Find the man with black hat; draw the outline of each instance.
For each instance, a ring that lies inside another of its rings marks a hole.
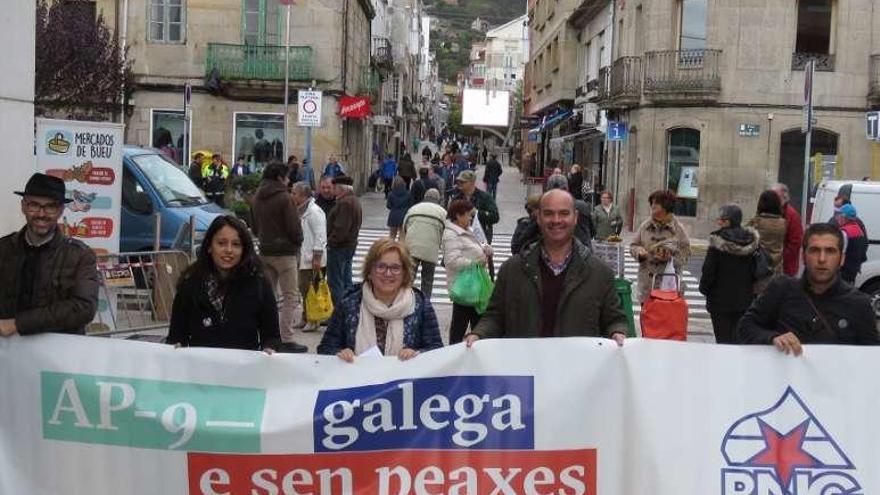
[[[334,306],[338,305],[345,291],[353,285],[352,263],[357,245],[358,237],[362,222],[362,209],[360,203],[353,190],[353,178],[341,174],[333,179],[336,200],[335,204],[327,216],[327,280],[329,285]]]
[[[45,332],[84,334],[85,325],[91,321],[96,313],[99,283],[96,266],[96,258],[91,249],[78,240],[65,237],[58,223],[66,203],[72,201],[65,196],[65,184],[61,179],[36,172],[29,180],[23,192],[14,192],[22,197],[21,208],[26,220],[26,226],[19,231],[0,239],[0,310],[0,335],[7,336],[15,334],[27,335]]]

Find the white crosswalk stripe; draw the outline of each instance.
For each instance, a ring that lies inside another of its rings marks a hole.
[[[685,298],[688,304],[690,319],[709,319],[704,296],[696,289],[699,282],[689,271],[684,270],[682,279],[686,287]],[[363,261],[373,242],[388,235],[388,230],[372,229],[362,229],[359,234],[358,243],[353,261],[353,278],[355,282],[361,281]],[[445,268],[438,265],[435,271],[431,304],[451,304],[448,294],[447,280]],[[492,245],[494,253],[493,259],[497,272],[503,262],[511,256],[510,247],[511,235],[495,234]],[[636,290],[638,263],[627,254],[624,277],[633,283],[633,290]],[[634,315],[637,319],[640,312],[640,305],[635,300],[633,306]],[[419,273],[414,286],[419,287],[421,282]]]

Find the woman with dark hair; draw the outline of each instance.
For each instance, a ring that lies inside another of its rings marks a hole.
[[[363,282],[348,290],[334,310],[318,349],[318,354],[335,355],[346,362],[353,362],[356,356],[375,348],[384,356],[395,356],[402,361],[410,359],[423,352],[442,347],[442,341],[435,312],[428,297],[412,286],[414,275],[414,265],[405,244],[389,239],[379,239],[370,248],[365,258],[363,268]]]
[[[771,190],[766,190],[760,195],[755,216],[747,222],[747,226],[752,227],[759,233],[760,243],[769,256],[774,275],[782,273],[783,263],[783,252],[786,229],[786,222],[783,215],[782,204],[777,194]],[[772,277],[768,277],[755,283],[755,293],[762,293]]]
[[[663,273],[670,259],[676,272],[679,277],[690,256],[690,244],[687,234],[672,212],[677,197],[671,190],[656,190],[648,197],[651,210],[651,217],[643,222],[636,233],[635,238],[630,245],[630,254],[639,262],[638,281],[638,298],[640,302],[645,301],[653,287],[654,277]],[[680,284],[680,291],[684,291],[683,284]]]
[[[492,248],[487,244],[481,244],[476,238],[471,229],[471,223],[477,211],[469,200],[463,199],[455,199],[450,203],[445,224],[445,229],[442,236],[442,248],[444,264],[446,270],[448,289],[451,290],[460,271],[475,263],[485,267],[492,254]],[[473,329],[479,321],[480,316],[474,306],[466,306],[453,302],[449,336],[449,345],[461,342],[469,327]]]
[[[167,342],[178,347],[213,347],[264,351],[270,354],[281,346],[277,305],[273,290],[263,275],[262,267],[247,227],[238,219],[230,215],[216,217],[207,231],[196,260],[181,276],[174,299]]]

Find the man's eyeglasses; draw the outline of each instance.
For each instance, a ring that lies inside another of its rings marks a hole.
[[[36,201],[30,200],[25,200],[24,203],[26,211],[30,213],[39,213],[41,209],[45,214],[52,215],[57,214],[61,208],[61,204],[57,202],[47,203],[41,203]]]
[[[394,275],[401,275],[403,267],[401,264],[388,264],[380,262],[374,265],[373,270],[378,273],[382,273]]]

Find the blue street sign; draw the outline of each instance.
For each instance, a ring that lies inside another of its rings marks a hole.
[[[622,141],[627,139],[628,134],[628,130],[627,123],[623,122],[612,121],[608,121],[607,132],[607,139],[610,141]]]

